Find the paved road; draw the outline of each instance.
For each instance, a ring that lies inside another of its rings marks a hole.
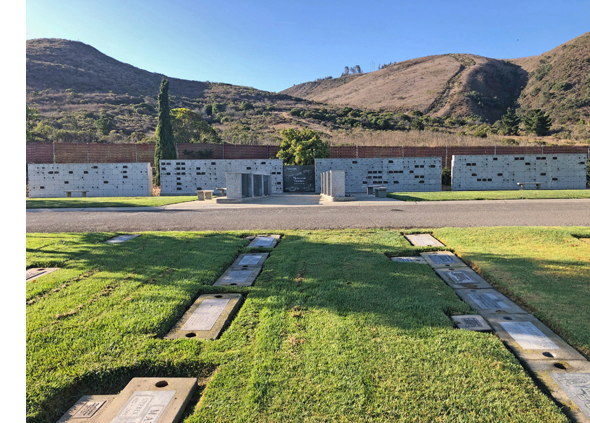
[[[201,230],[238,230],[372,228],[418,228],[496,226],[590,226],[590,199],[574,199],[570,200],[535,200],[420,202],[413,203],[394,201],[373,202],[369,201],[320,204],[316,201],[300,205],[253,204],[231,205],[204,205],[194,203],[174,205],[158,208],[143,208],[76,210],[59,209],[27,211],[27,232],[62,232]]]

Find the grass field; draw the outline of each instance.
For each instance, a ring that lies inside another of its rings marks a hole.
[[[410,246],[398,231],[384,230],[345,230],[337,231],[284,231],[284,238],[272,252],[253,288],[212,287],[215,280],[249,244],[241,232],[221,233],[169,232],[147,233],[124,244],[103,244],[112,234],[27,234],[27,267],[57,265],[65,268],[27,284],[27,422],[54,423],[81,395],[117,393],[135,376],[199,377],[201,394],[187,411],[183,422],[304,422],[329,421],[356,422],[568,422],[556,405],[538,389],[519,363],[494,335],[455,330],[448,315],[473,313],[428,266],[391,262],[387,256],[420,252],[424,249]],[[218,341],[201,341],[194,338],[171,341],[161,339],[201,293],[240,292],[247,298],[236,318]],[[520,268],[504,265],[520,258],[509,242],[502,243],[502,228],[495,233],[440,229],[435,234],[493,276],[492,282],[505,285],[521,297]],[[590,245],[570,234],[590,236],[590,229],[526,229],[519,232],[503,229],[508,236],[521,240],[524,236],[545,243],[552,261],[536,259],[536,253],[524,254],[520,265],[532,261],[536,273],[546,271],[573,284],[577,273],[587,270]],[[552,318],[568,311],[550,301],[522,296],[540,312]],[[588,304],[588,272],[578,283],[586,287],[575,292],[580,302]],[[477,246],[479,237],[497,237],[497,250]],[[535,281],[525,282],[536,289]]]
[[[404,201],[446,201],[469,200],[502,200],[525,199],[565,199],[590,198],[590,190],[533,190],[489,191],[451,191],[429,192],[411,192],[389,193],[386,195],[391,198]]]
[[[26,209],[49,208],[80,208],[103,207],[154,207],[197,200],[197,196],[152,196],[150,197],[92,197],[60,198],[40,198],[26,199]]]

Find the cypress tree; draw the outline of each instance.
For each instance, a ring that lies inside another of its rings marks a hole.
[[[505,115],[502,116],[501,121],[502,130],[505,135],[518,135],[518,131],[520,122],[520,118],[519,118],[514,110],[510,108],[508,108]]]
[[[158,104],[159,108],[158,113],[158,123],[155,134],[156,142],[154,161],[155,162],[156,172],[155,185],[160,187],[160,173],[159,164],[160,160],[177,159],[170,115],[170,110],[168,94],[169,82],[166,78],[163,78],[160,87],[160,92],[158,98]]]

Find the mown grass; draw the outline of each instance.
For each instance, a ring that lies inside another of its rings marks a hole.
[[[511,298],[524,305],[549,326],[586,356],[590,357],[590,244],[590,227],[554,228],[512,228],[477,228],[457,229],[445,228],[432,231],[443,242],[453,247],[460,256],[474,264],[486,278],[500,290],[508,294]]]
[[[248,288],[212,287],[213,282],[249,243],[240,232],[222,233],[167,232],[149,233],[123,244],[113,245],[102,242],[113,234],[28,234],[29,263],[58,262],[66,268],[27,285],[27,422],[54,423],[81,395],[116,393],[133,377],[152,376],[211,378],[197,405],[188,409],[184,422],[336,421],[357,422],[568,422],[556,406],[538,389],[515,358],[494,335],[455,330],[448,315],[473,312],[427,266],[392,262],[385,256],[423,250],[409,245],[400,233],[387,230],[344,230],[336,231],[288,231],[268,259],[255,285]],[[169,341],[162,338],[200,294],[214,292],[240,292],[248,296],[237,317],[218,341],[187,339]],[[63,276],[70,267],[82,273],[75,277]]]
[[[590,190],[513,190],[511,191],[451,191],[429,192],[411,192],[389,193],[386,195],[390,198],[405,201],[446,201],[469,200],[502,200],[525,199],[567,199],[590,198]]]
[[[26,198],[26,209],[51,208],[81,208],[104,207],[155,207],[197,200],[197,196],[152,196],[148,197],[81,197],[59,198]]]

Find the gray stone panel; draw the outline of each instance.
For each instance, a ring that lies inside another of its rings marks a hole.
[[[237,259],[234,261],[230,267],[233,268],[243,269],[248,268],[262,267],[264,263],[269,256],[269,253],[245,253],[239,255]]]
[[[461,299],[467,303],[482,316],[505,314],[527,314],[527,312],[509,299],[494,289],[456,289],[455,292]]]
[[[408,234],[403,236],[414,246],[443,246],[445,245],[430,234]]]
[[[234,268],[230,267],[225,271],[219,279],[215,282],[214,286],[251,286],[261,271],[261,268],[250,268],[246,269]]]
[[[116,395],[84,395],[59,419],[57,423],[95,423],[100,416],[104,411],[116,397]]]
[[[435,268],[434,270],[452,289],[489,289],[493,287],[472,269],[468,267],[450,267],[448,268]]]
[[[459,259],[456,255],[450,252],[446,251],[438,251],[434,252],[419,253],[427,262],[432,268],[453,268],[458,267],[467,266],[464,262]]]
[[[459,329],[474,331],[491,331],[491,327],[490,327],[482,316],[474,315],[460,315],[458,316],[452,316],[451,319],[456,324]]]

